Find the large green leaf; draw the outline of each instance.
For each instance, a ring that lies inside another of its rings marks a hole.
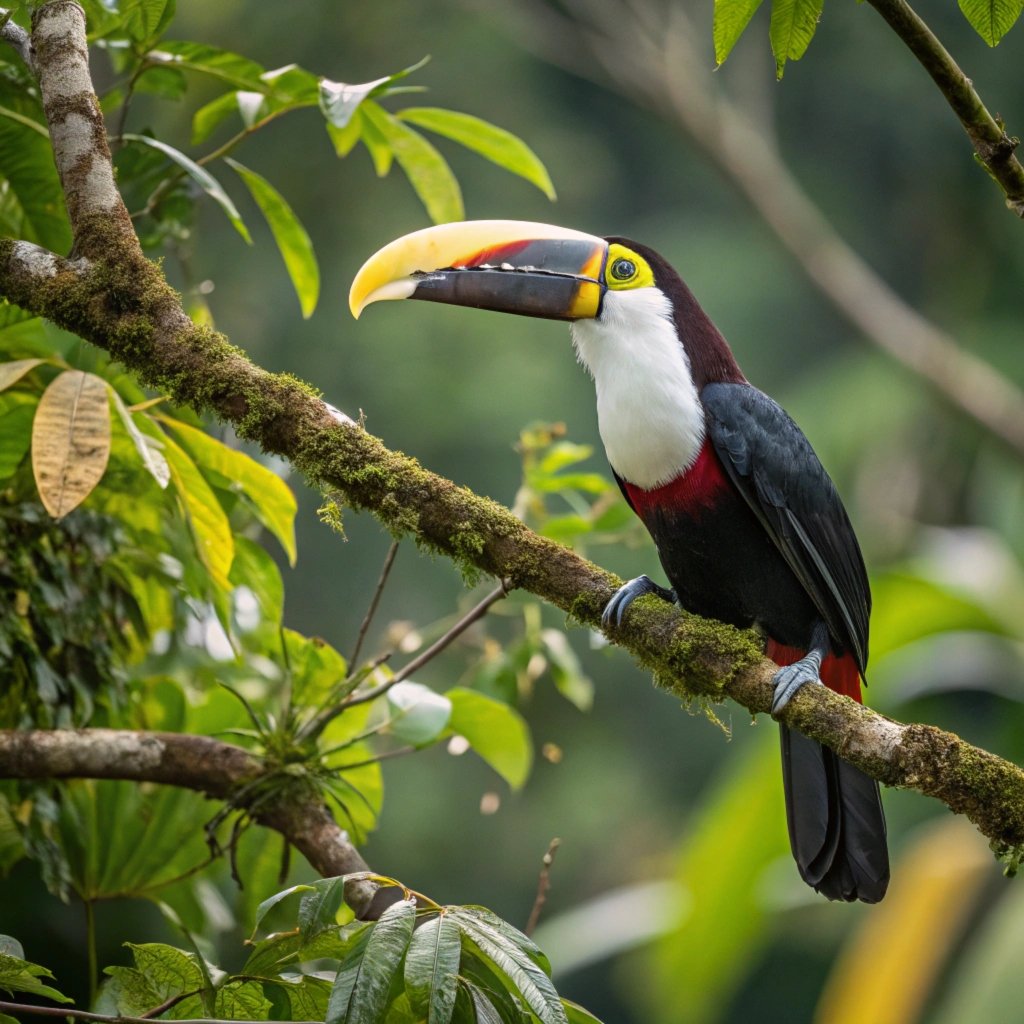
[[[243,585],[249,588],[258,600],[264,621],[280,626],[283,612],[284,590],[280,571],[272,558],[261,545],[243,536],[235,536],[235,553],[230,572],[230,582],[235,586]]]
[[[782,78],[787,60],[796,60],[803,56],[816,30],[824,0],[773,0],[769,32],[772,49],[775,57],[777,77]]]
[[[159,35],[173,17],[175,10],[175,0],[125,0],[121,5],[121,12],[124,19],[124,24],[133,39],[139,42],[148,42]]]
[[[31,440],[31,428],[37,402],[36,396],[25,394],[13,394],[5,397],[0,404],[0,480],[10,476],[18,467],[28,451]]]
[[[716,61],[720,64],[724,62],[747,26],[753,15],[763,0],[715,0],[714,6],[713,35]]]
[[[969,22],[989,46],[995,47],[1017,20],[1024,9],[1024,0],[959,0],[959,7]]]
[[[302,896],[297,921],[300,933],[308,939],[337,924],[337,915],[344,902],[345,875],[315,880],[311,885],[312,891]]]
[[[509,705],[474,690],[458,687],[447,691],[445,695],[451,702],[451,717],[448,724],[451,731],[465,737],[476,752],[515,789],[520,788],[528,777],[533,757],[533,747],[528,727],[517,711]]]
[[[106,968],[105,972],[111,979],[105,986],[97,1007],[100,1012],[129,1016],[139,1016],[170,999],[189,993],[193,993],[175,1004],[167,1015],[173,1019],[191,1018],[202,1013],[203,1003],[199,993],[205,986],[204,971],[195,955],[162,943],[127,944],[135,962],[135,967],[114,966]]]
[[[340,963],[328,1006],[326,1024],[376,1024],[383,1019],[389,989],[411,939],[415,920],[415,901],[404,900],[389,906],[376,924],[358,933]]]
[[[556,198],[555,190],[545,166],[527,144],[514,134],[472,115],[439,108],[405,108],[396,115],[402,120],[450,139],[475,152],[506,170],[531,182],[551,200]]]
[[[10,113],[20,115],[17,121],[8,116],[0,119],[0,181],[6,180],[21,215],[20,236],[56,252],[67,252],[71,244],[71,233],[61,188],[48,135],[39,131],[44,119],[38,103],[6,80],[0,77],[0,104]]]
[[[0,952],[0,989],[9,992],[22,992],[39,996],[63,1003],[69,1003],[74,1001],[52,987],[37,980],[42,977],[53,978],[52,972],[46,968],[29,962],[5,952]]]
[[[567,1024],[567,1017],[559,997],[548,975],[523,946],[509,936],[505,929],[499,929],[469,908],[454,908],[449,912],[457,921],[472,954],[485,958],[494,970],[505,976],[514,986],[531,1010],[545,1024]]]
[[[296,557],[294,524],[297,508],[295,496],[286,483],[276,474],[245,453],[230,447],[202,431],[175,418],[161,417],[161,421],[175,432],[188,452],[203,469],[211,470],[242,491],[252,503],[257,518],[278,540],[288,556],[290,564],[294,564]]]
[[[193,70],[211,76],[237,88],[266,92],[267,86],[263,78],[264,68],[257,63],[236,53],[200,43],[184,41],[162,41],[157,49],[147,54],[147,60],[153,63],[167,63],[177,67]]]
[[[172,480],[186,511],[188,521],[200,559],[218,588],[225,591],[230,589],[229,573],[234,554],[234,542],[229,520],[212,489],[187,453],[169,437],[165,437],[164,453],[170,467]]]
[[[187,173],[222,209],[236,230],[248,244],[252,243],[249,232],[233,202],[219,182],[206,170],[179,150],[160,140],[147,136],[130,133],[124,133],[121,138],[125,141],[139,143],[160,151]]]
[[[289,205],[281,195],[266,179],[232,159],[228,158],[226,162],[240,175],[267,221],[284,261],[299,300],[303,317],[308,318],[316,308],[320,284],[319,270],[311,241],[307,232]]]
[[[406,953],[406,993],[413,1008],[420,1017],[425,1017],[428,1024],[447,1024],[452,1018],[455,1003],[462,946],[459,936],[459,926],[443,911],[417,929]]]
[[[425,138],[386,111],[372,100],[365,100],[360,109],[361,113],[386,140],[397,161],[405,173],[432,220],[436,223],[459,220],[464,216],[463,202],[458,182],[444,158]]]
[[[458,925],[445,911],[416,928],[406,956],[405,965],[405,979],[406,991],[413,1009],[430,1024],[448,1024],[452,1016],[456,998],[458,969],[461,956],[460,931]]]

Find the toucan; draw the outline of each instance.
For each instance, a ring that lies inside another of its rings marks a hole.
[[[776,715],[802,686],[819,682],[858,701],[867,662],[871,595],[861,550],[838,492],[802,431],[777,403],[746,380],[727,342],[668,261],[646,246],[623,237],[600,237],[551,225],[514,221],[486,220],[439,225],[409,234],[383,247],[362,266],[352,285],[349,304],[354,315],[378,300],[410,298],[568,321],[576,354],[595,381],[599,432],[612,470],[625,499],[653,537],[670,589],[642,575],[620,587],[603,612],[604,627],[614,630],[635,598],[651,593],[702,616],[761,631],[768,656],[781,666],[774,678],[772,713]],[[782,725],[782,771],[791,848],[802,879],[829,900],[875,902],[885,896],[889,875],[885,820],[877,783],[826,747]]]

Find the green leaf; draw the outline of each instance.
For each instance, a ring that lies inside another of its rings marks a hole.
[[[550,977],[551,973],[551,965],[547,956],[531,938],[487,908],[479,905],[466,905],[458,908],[460,913],[479,920],[482,924],[502,935],[524,953]]]
[[[715,0],[714,5],[713,34],[716,61],[719,65],[724,62],[763,0]]]
[[[816,30],[823,6],[823,0],[773,0],[772,5],[769,33],[772,48],[776,63],[777,78],[782,79],[785,64],[788,59],[796,60],[803,56]]]
[[[569,1000],[562,999],[562,1003],[567,1015],[569,1024],[603,1024],[600,1020],[581,1006]]]
[[[262,77],[266,70],[261,65],[236,53],[203,44],[184,41],[162,41],[159,48],[148,53],[145,59],[152,63],[166,63],[178,67],[192,70],[209,75],[237,88],[259,91],[267,91],[267,85]]]
[[[504,1024],[504,1019],[490,1000],[485,992],[473,984],[467,985],[476,1019],[475,1024]]]
[[[250,976],[267,976],[292,967],[301,962],[322,959],[342,960],[350,954],[352,947],[357,944],[361,935],[364,946],[372,922],[354,922],[341,928],[335,926],[307,939],[297,931],[274,934],[256,943],[241,973]],[[327,994],[324,994],[324,1002],[326,1010]]]
[[[220,96],[201,107],[193,116],[191,141],[193,145],[199,145],[212,135],[221,122],[234,114],[242,112],[239,103],[241,92],[233,91]],[[262,93],[251,93],[247,94],[256,96],[260,103],[263,99]]]
[[[316,307],[320,284],[319,270],[311,241],[305,229],[283,197],[261,176],[229,158],[225,160],[242,178],[267,221],[280,251],[299,300],[304,319],[311,316]]]
[[[160,417],[161,422],[173,430],[186,448],[200,466],[213,471],[233,482],[252,503],[257,518],[277,539],[288,556],[289,564],[294,565],[296,557],[294,526],[297,504],[294,494],[285,482],[276,474],[245,453],[232,448],[198,429],[172,417]]]
[[[510,132],[472,115],[439,108],[405,108],[397,114],[398,118],[445,137],[475,152],[508,171],[525,179],[536,186],[552,201],[557,197],[546,167],[524,141]]]
[[[42,996],[63,1003],[69,1003],[74,1001],[51,987],[39,981],[40,977],[53,978],[52,971],[6,952],[0,952],[0,989],[10,993],[19,992]]]
[[[284,590],[280,571],[274,561],[261,545],[238,534],[235,538],[235,553],[230,572],[230,581],[235,587],[243,585],[249,588],[258,600],[264,621],[279,627],[283,612]]]
[[[44,120],[38,102],[4,79],[0,79],[0,103],[8,112],[21,115],[16,121],[9,116],[0,119],[0,179],[6,180],[9,191],[8,202],[15,208],[20,225],[19,235],[25,240],[37,243],[55,252],[67,252],[71,244],[71,235],[63,194],[55,165],[49,138],[39,133],[38,127]],[[24,118],[33,123],[26,125]]]
[[[337,924],[337,915],[344,901],[345,875],[315,880],[311,887],[313,891],[301,898],[297,922],[301,934],[308,939]]]
[[[394,154],[387,138],[371,116],[364,110],[359,109],[358,114],[358,119],[360,123],[360,136],[369,153],[378,177],[384,177],[389,173],[393,160]]]
[[[1024,0],[959,0],[959,8],[972,26],[990,47],[996,46],[1017,20],[1024,8]]]
[[[448,724],[452,713],[452,704],[449,699],[423,685],[410,681],[403,681],[394,685],[387,691],[386,699],[390,715],[389,730],[399,739],[414,746],[430,743],[440,735]]]
[[[121,6],[121,12],[124,19],[124,24],[132,38],[140,42],[147,42],[159,35],[173,17],[175,10],[175,0],[125,0]]]
[[[348,155],[361,138],[364,121],[361,117],[355,117],[343,128],[339,128],[329,122],[326,125],[327,131],[338,157],[343,158]]]
[[[345,1019],[345,1024],[378,1024],[383,1020],[392,981],[399,969],[412,937],[416,913],[416,903],[412,900],[402,900],[388,907],[370,933]]]
[[[0,407],[0,480],[8,477],[18,468],[29,449],[31,438],[31,429],[37,403],[34,396],[26,395],[19,395],[16,401],[12,401],[12,395]]]
[[[388,908],[376,924],[364,924],[350,935],[345,955],[341,958],[328,1005],[326,1024],[359,1024],[383,1019],[380,1013],[386,1000],[391,979],[397,971],[398,964],[410,940],[415,917],[415,902],[402,900]],[[387,926],[374,948],[372,960],[370,954],[370,945],[386,922]],[[388,965],[391,957],[395,957],[388,971]],[[374,1001],[368,1005],[370,997]]]
[[[524,952],[502,934],[460,908],[450,911],[457,920],[472,954],[485,959],[493,971],[507,978],[522,997],[532,1012],[545,1024],[568,1024],[568,1020],[560,999],[547,974]]]
[[[214,1009],[215,1016],[220,1019],[261,1021],[269,1019],[268,1012],[273,1004],[265,996],[262,984],[256,980],[234,979],[228,981],[216,990]]]
[[[457,923],[443,912],[416,928],[406,956],[404,976],[407,994],[413,1009],[421,1017],[426,1017],[427,1024],[448,1024],[452,1016],[456,997],[458,968],[461,956],[460,931]]]
[[[459,185],[446,161],[428,141],[371,100],[366,100],[360,110],[385,139],[434,223],[461,220],[465,214]]]
[[[308,884],[297,884],[276,893],[260,903],[256,911],[254,928],[258,928],[266,914],[275,906],[286,898],[296,893],[302,893],[314,891],[313,886]]]
[[[445,695],[451,702],[450,731],[465,737],[479,756],[506,780],[513,789],[519,789],[528,777],[534,755],[529,730],[524,720],[515,709],[504,703],[469,689],[458,687],[447,691]]]
[[[180,167],[221,207],[236,230],[248,244],[252,244],[252,239],[234,203],[220,184],[211,174],[177,149],[157,139],[147,136],[130,133],[124,133],[121,138],[126,141],[140,143],[160,151]]]
[[[202,1001],[198,993],[204,988],[204,974],[195,955],[162,943],[126,944],[134,957],[135,967],[107,967],[104,972],[113,980],[105,988],[100,1012],[116,1011],[118,1015],[139,1016],[167,1000],[186,993],[197,993],[175,1005],[172,1017],[190,1016],[201,1011]]]
[[[234,554],[234,541],[228,518],[212,490],[188,454],[169,437],[164,437],[165,453],[176,490],[184,506],[199,557],[208,570],[215,585],[225,591],[230,589],[229,573]]]

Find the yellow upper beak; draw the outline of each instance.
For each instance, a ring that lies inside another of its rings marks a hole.
[[[608,244],[598,236],[542,223],[507,220],[483,220],[443,224],[417,231],[389,243],[367,260],[356,276],[350,290],[349,302],[352,315],[357,318],[366,306],[376,301],[414,297],[563,319],[597,316],[604,289],[601,279]]]

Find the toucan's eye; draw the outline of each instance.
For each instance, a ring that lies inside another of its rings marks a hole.
[[[624,258],[619,258],[614,261],[610,269],[611,276],[619,281],[628,281],[636,275],[637,269],[636,264],[631,260]]]

